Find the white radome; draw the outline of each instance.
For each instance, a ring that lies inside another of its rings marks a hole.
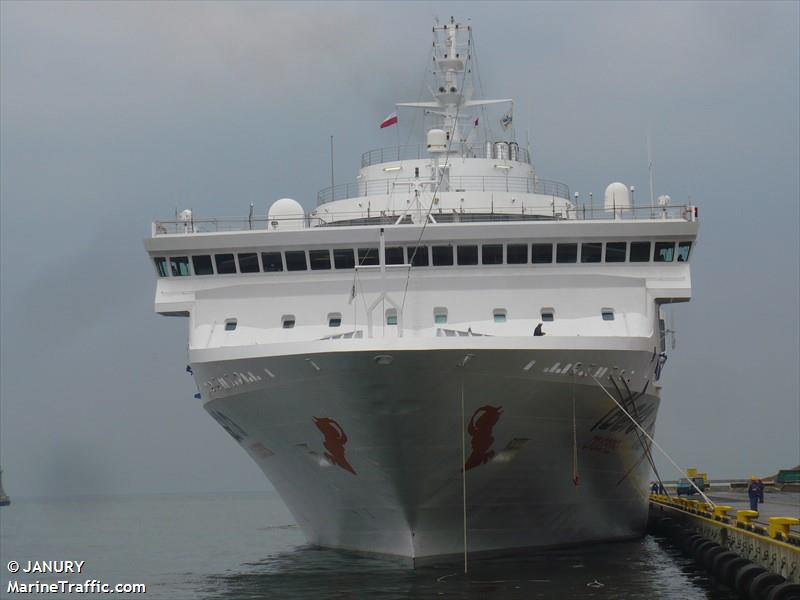
[[[621,210],[626,210],[631,208],[631,198],[629,188],[623,183],[615,182],[608,185],[605,191],[604,198],[604,207],[606,211]]]
[[[273,203],[270,207],[268,213],[268,218],[270,225],[273,229],[301,229],[304,227],[305,215],[305,211],[300,203],[293,199],[289,198],[281,198]]]

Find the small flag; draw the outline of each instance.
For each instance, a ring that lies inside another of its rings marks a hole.
[[[398,117],[397,112],[394,112],[389,115],[381,122],[380,127],[382,129],[398,123]]]
[[[504,129],[508,129],[511,125],[513,120],[512,112],[508,112],[501,118],[500,123]]]

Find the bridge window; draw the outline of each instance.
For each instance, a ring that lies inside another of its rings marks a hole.
[[[379,261],[378,248],[358,248],[358,265],[363,266],[378,265]]]
[[[527,244],[508,244],[506,249],[507,257],[507,264],[528,264],[528,248]]]
[[[342,318],[341,313],[328,313],[328,327],[340,327],[342,323]]]
[[[553,263],[553,248],[552,244],[532,244],[532,262],[535,264]]]
[[[284,253],[286,261],[287,271],[303,271],[307,270],[306,251],[287,251]]]
[[[630,262],[650,262],[651,242],[631,242],[630,247]]]
[[[602,308],[601,311],[602,319],[605,321],[611,321],[615,320],[615,316],[613,308]]]
[[[386,325],[398,325],[398,318],[397,309],[391,308],[386,310]]]
[[[683,242],[678,242],[677,262],[688,262],[692,243],[691,241],[685,241]]]
[[[167,261],[165,257],[154,257],[154,261],[159,277],[167,277]]]
[[[606,244],[606,249],[605,262],[625,262],[627,251],[627,242],[610,242]]]
[[[189,265],[189,261],[187,256],[182,256],[178,257],[170,257],[170,264],[171,272],[172,276],[186,276],[190,275]]]
[[[234,256],[233,254],[216,254],[215,256],[216,270],[218,274],[231,274],[236,273],[236,266]]]
[[[255,273],[260,272],[260,268],[257,253],[238,253],[239,269],[240,273]]]
[[[554,321],[554,308],[546,307],[541,309],[541,318],[543,322],[550,322]]]
[[[225,331],[232,331],[236,330],[238,323],[237,319],[227,319],[225,322],[225,328],[224,326]]]
[[[482,264],[490,265],[503,264],[503,248],[502,244],[492,244],[490,245],[483,245],[481,248],[481,256]],[[528,249],[524,245],[523,248]]]
[[[453,247],[449,245],[445,246],[432,246],[432,257],[434,266],[444,266],[453,265]]]
[[[213,267],[211,257],[210,255],[198,255],[196,256],[192,256],[192,263],[195,276],[196,275],[213,275]]]
[[[656,242],[655,245],[654,262],[672,262],[674,258],[675,248],[675,242]]]
[[[447,309],[444,307],[435,307],[434,310],[434,324],[447,324]]]
[[[330,250],[309,250],[309,257],[310,265],[312,270],[327,270],[331,269]]]
[[[385,264],[390,265],[398,265],[405,264],[404,252],[402,247],[386,247],[385,250]]]
[[[278,272],[283,271],[283,264],[282,257],[280,252],[262,252],[261,256],[264,272]]]
[[[459,245],[457,248],[457,259],[459,265],[478,265],[478,249],[477,245]]]
[[[282,324],[282,328],[287,329],[294,328],[295,324],[295,315],[283,315],[281,319]]]
[[[507,320],[507,313],[506,309],[494,309],[493,314],[493,319],[495,323],[505,323]]]
[[[583,243],[581,246],[581,263],[597,263],[601,262],[602,254],[602,243]]]
[[[409,247],[405,249],[409,258],[409,262],[412,266],[416,267],[429,266],[429,250],[427,246],[419,246],[415,247]]]
[[[355,265],[353,249],[349,248],[345,249],[333,249],[334,265],[336,269],[353,269]]]
[[[573,263],[577,262],[578,245],[575,243],[557,243],[556,260],[557,263]]]

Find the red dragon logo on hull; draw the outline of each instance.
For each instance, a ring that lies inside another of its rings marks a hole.
[[[469,470],[473,468],[486,463],[494,457],[496,453],[491,449],[495,440],[492,434],[493,428],[498,421],[502,413],[502,407],[497,407],[486,405],[477,409],[471,417],[467,430],[472,438],[471,442],[472,452],[465,464],[465,470]]]
[[[324,455],[327,460],[355,475],[357,474],[345,457],[345,445],[348,439],[344,431],[335,419],[327,418],[322,418],[312,417],[313,421],[316,426],[324,436],[324,446],[327,451]]]

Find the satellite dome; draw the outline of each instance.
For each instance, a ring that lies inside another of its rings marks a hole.
[[[304,227],[305,219],[305,213],[303,207],[296,200],[289,198],[281,198],[273,203],[268,210],[268,219],[270,223],[270,227],[274,229],[278,228],[285,229],[299,229]]]
[[[631,208],[631,201],[629,189],[625,184],[619,182],[615,182],[608,185],[605,191],[604,198],[604,206],[605,210],[622,210]]]
[[[430,153],[441,153],[447,151],[448,143],[447,133],[444,130],[435,128],[428,131],[427,136],[427,148]]]

